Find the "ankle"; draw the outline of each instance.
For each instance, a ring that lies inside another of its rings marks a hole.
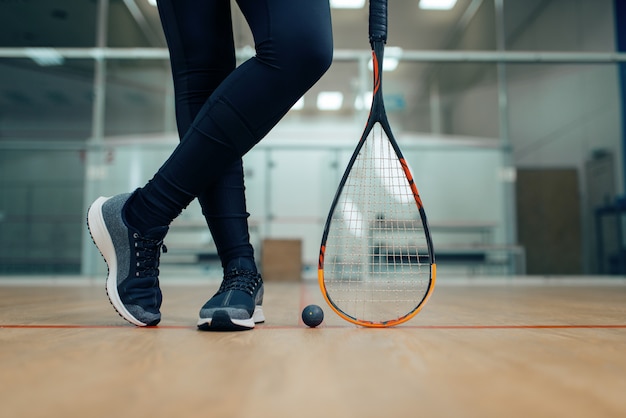
[[[139,193],[141,189],[136,189],[131,195],[122,209],[122,219],[128,228],[138,231],[141,236],[148,235],[154,230],[165,228],[168,224],[155,216],[151,216],[151,211],[146,208],[141,194]]]
[[[227,262],[224,267],[224,272],[225,274],[233,270],[246,271],[250,271],[253,273],[258,273],[257,268],[253,257],[238,257],[233,259],[232,259]]]

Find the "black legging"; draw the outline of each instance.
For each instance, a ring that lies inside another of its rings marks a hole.
[[[237,0],[238,4],[250,27],[255,40],[256,56],[235,69],[235,53],[229,0],[158,0],[158,6],[169,49],[176,97],[176,116],[181,142],[150,182],[134,194],[126,210],[130,223],[144,232],[152,227],[169,224],[194,198],[198,197],[225,268],[232,259],[254,257],[249,240],[241,157],[265,136],[297,101],[327,70],[332,60],[332,34],[328,0]]]

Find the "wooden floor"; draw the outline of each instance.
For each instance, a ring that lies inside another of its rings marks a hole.
[[[336,318],[324,304],[315,284],[266,284],[266,324],[244,333],[208,333],[195,330],[197,311],[218,284],[164,284],[163,322],[158,328],[140,329],[127,324],[111,309],[100,281],[78,280],[79,285],[3,283],[0,277],[0,417],[294,417],[626,417],[626,285],[625,281],[543,282],[523,278],[495,281],[441,281],[425,309],[409,323],[392,329],[363,329]],[[310,302],[324,306],[327,318],[320,328],[308,330],[299,320],[300,309]]]

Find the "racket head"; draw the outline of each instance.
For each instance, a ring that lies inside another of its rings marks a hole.
[[[432,294],[436,280],[436,266],[427,218],[409,167],[396,142],[383,112],[375,120],[371,117],[360,141],[349,163],[332,204],[323,235],[318,268],[318,282],[323,295],[331,309],[344,319],[355,324],[368,327],[391,327],[407,321],[419,313]]]
[[[373,58],[373,99],[366,127],[344,173],[331,206],[322,237],[318,268],[318,281],[324,297],[333,311],[346,320],[355,324],[370,327],[390,327],[406,322],[417,314],[431,296],[436,280],[436,266],[431,238],[425,211],[410,170],[392,133],[385,110],[382,92],[382,68],[385,44],[387,39],[387,0],[370,0],[369,36]]]

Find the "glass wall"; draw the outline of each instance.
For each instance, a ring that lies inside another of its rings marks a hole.
[[[410,1],[391,9],[386,60],[398,64],[384,74],[385,99],[393,129],[406,151],[431,219],[442,274],[596,274],[619,273],[621,242],[612,212],[602,212],[623,194],[622,129],[618,68],[626,59],[615,51],[612,1],[580,0],[570,1],[458,0],[453,10],[444,12],[423,11]],[[87,206],[98,195],[130,191],[146,182],[178,143],[168,55],[156,8],[144,0],[74,1],[57,6],[42,2],[8,2],[0,7],[0,274],[100,274],[105,268],[83,225]],[[366,33],[367,9],[333,11],[335,58],[330,70],[259,146],[246,156],[246,178],[253,239],[259,253],[264,238],[295,238],[303,240],[303,262],[314,271],[319,238],[330,200],[366,118],[371,97],[370,51]],[[163,263],[175,278],[183,269],[201,272],[215,264],[215,250],[197,205],[193,204],[174,224]],[[253,41],[243,18],[233,5],[233,23],[239,62],[253,56]],[[343,101],[336,110],[319,110],[317,100],[322,92],[341,92]],[[554,213],[563,201],[570,202],[566,217]],[[565,247],[570,257],[544,256]],[[545,187],[540,194],[529,194],[538,179]],[[484,256],[479,263],[467,262],[477,249]]]

